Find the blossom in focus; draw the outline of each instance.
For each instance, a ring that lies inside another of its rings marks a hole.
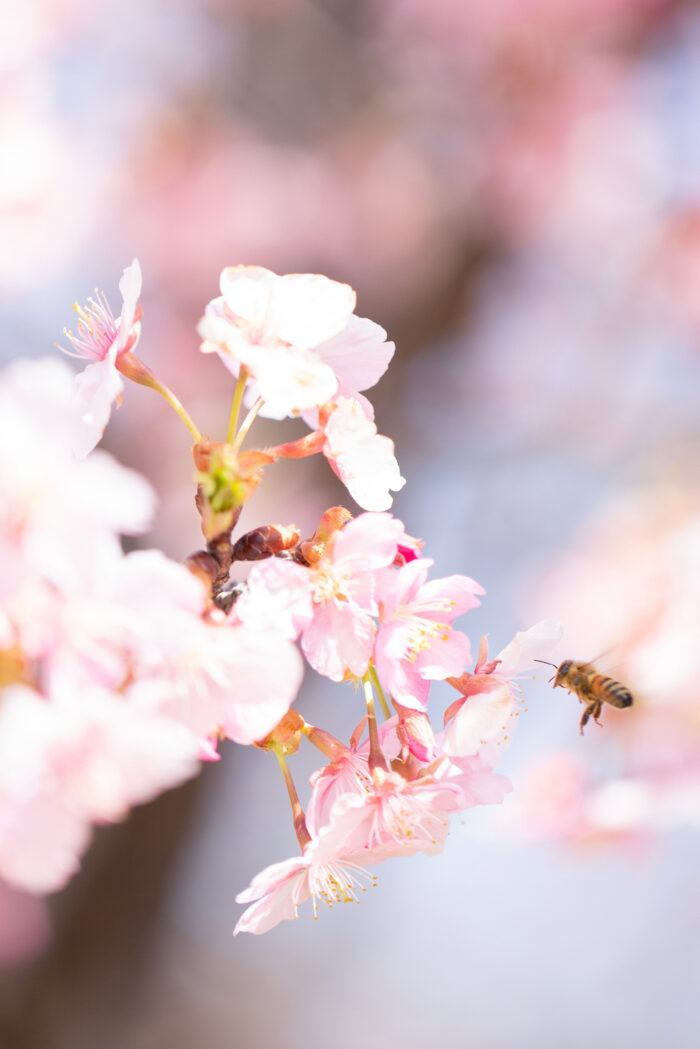
[[[358,860],[343,848],[342,841],[347,833],[345,814],[338,809],[334,813],[334,820],[313,836],[301,855],[269,866],[255,876],[249,887],[236,897],[236,903],[251,903],[235,926],[234,935],[240,932],[265,933],[282,921],[298,917],[298,906],[312,897],[316,912],[319,902],[330,905],[343,902],[359,902],[359,893],[365,889],[363,882],[372,882],[371,877]],[[363,858],[365,864],[369,858]]]
[[[331,411],[321,413],[322,428],[326,438],[322,449],[333,470],[346,487],[353,498],[364,510],[381,511],[389,509],[393,501],[390,491],[398,491],[406,484],[394,454],[394,442],[389,438],[378,434],[376,425],[367,415],[357,399],[346,397],[338,397]]]
[[[447,709],[444,716],[446,727],[440,743],[446,753],[455,758],[470,756],[481,752],[485,745],[506,742],[508,720],[516,715],[518,700],[512,684],[515,675],[530,668],[536,659],[546,658],[561,638],[562,629],[560,624],[542,620],[527,631],[519,632],[494,660],[488,660],[488,645],[486,637],[482,638],[474,672],[447,679],[461,694]]]
[[[381,623],[376,637],[374,660],[381,679],[392,695],[404,706],[422,710],[426,704],[431,680],[448,678],[470,661],[470,646],[467,636],[451,628],[454,617],[480,604],[477,595],[485,593],[479,584],[469,577],[456,575],[428,582],[427,577],[432,560],[419,558],[396,570],[385,571],[377,575],[377,599],[379,603]]]
[[[257,565],[253,573],[256,588],[263,585],[272,593],[284,591],[289,624],[301,625],[301,648],[311,666],[320,673],[334,681],[341,681],[349,674],[360,676],[366,672],[372,652],[375,630],[374,616],[379,612],[375,596],[375,573],[393,563],[404,532],[403,525],[389,514],[365,513],[352,520],[333,536],[320,559],[310,567],[273,559]]]
[[[80,459],[86,457],[100,440],[111,414],[112,406],[120,397],[123,390],[123,380],[117,367],[120,357],[135,347],[140,335],[140,307],[138,302],[142,285],[142,278],[139,263],[136,259],[124,270],[119,286],[123,301],[120,317],[116,319],[104,294],[96,293],[96,299],[89,299],[87,308],[75,307],[78,317],[78,333],[75,337],[70,331],[63,330],[73,348],[59,347],[70,355],[92,361],[77,377],[76,410],[79,416],[73,442],[73,450]]]
[[[313,273],[279,275],[259,266],[236,266],[223,269],[220,280],[221,296],[208,304],[198,327],[202,352],[215,352],[236,378],[244,367],[249,380],[247,399],[262,398],[265,403],[261,414],[275,419],[314,409],[332,399],[339,390],[349,393],[373,385],[387,367],[394,345],[386,342],[385,330],[365,319],[353,317],[356,295],[350,286]]]
[[[317,834],[321,827],[330,822],[334,805],[341,797],[354,793],[364,795],[371,789],[372,779],[369,767],[369,740],[359,743],[366,721],[364,717],[351,736],[349,748],[333,739],[332,757],[329,764],[315,771],[310,778],[312,793],[306,811],[306,825],[312,835]],[[399,755],[401,747],[396,731],[397,718],[393,717],[382,723],[378,729],[379,742],[385,759],[390,762]]]
[[[355,856],[370,855],[374,861],[421,852],[430,855],[440,852],[449,832],[449,814],[459,810],[459,789],[447,780],[438,780],[429,774],[408,780],[398,773],[374,769],[372,789],[362,794],[348,794],[336,803],[333,816],[343,815],[338,824],[343,826],[342,847]]]

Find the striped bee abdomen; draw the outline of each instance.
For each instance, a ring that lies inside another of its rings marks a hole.
[[[595,674],[590,681],[591,694],[597,697],[611,705],[618,708],[625,708],[631,706],[633,702],[633,697],[628,688],[616,680],[601,674]]]

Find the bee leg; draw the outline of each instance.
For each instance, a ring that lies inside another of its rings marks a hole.
[[[580,724],[580,732],[583,736],[583,730],[589,719],[592,714],[596,720],[596,708],[598,705],[595,701],[588,704],[582,716]]]
[[[592,716],[596,724],[602,727],[602,724],[599,720],[602,708],[602,701],[598,700],[591,709]]]

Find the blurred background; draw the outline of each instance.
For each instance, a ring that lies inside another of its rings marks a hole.
[[[229,745],[219,766],[99,834],[78,878],[47,903],[0,888],[0,1047],[7,1049],[184,1049],[193,1045],[349,1049],[463,1045],[472,1049],[697,1046],[697,990],[700,979],[700,468],[700,9],[690,0],[146,0],[132,6],[105,0],[0,0],[0,339],[3,358],[46,354],[96,284],[118,308],[117,281],[135,255],[144,272],[142,355],[179,394],[212,437],[224,433],[231,393],[219,361],[199,354],[195,325],[226,264],[256,263],[281,272],[319,271],[358,289],[358,312],[385,325],[398,350],[387,375],[371,393],[380,431],[394,438],[406,485],[393,506],[443,574],[465,571],[487,587],[483,605],[463,622],[474,643],[486,631],[494,653],[539,618],[560,619],[566,631],[557,659],[591,660],[633,689],[637,701],[630,711],[610,710],[580,738],[578,703],[540,676],[522,683],[528,707],[501,768],[516,785],[503,807],[466,813],[441,856],[386,864],[363,906],[284,924],[265,937],[231,937],[238,893],[258,869],[297,851],[282,782],[262,754]],[[162,497],[157,529],[147,542],[180,559],[201,545],[192,500],[192,467],[186,430],[149,391],[134,387],[107,432],[105,446],[150,477]],[[322,463],[276,466],[241,523],[296,522],[308,535],[325,506],[347,499]],[[355,722],[338,693],[308,673],[300,705],[305,715],[341,735]],[[261,425],[260,440],[277,443],[302,431],[290,421],[288,435]],[[302,756],[293,769],[300,785],[315,763]]]

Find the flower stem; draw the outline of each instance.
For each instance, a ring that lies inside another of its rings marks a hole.
[[[229,419],[226,442],[230,444],[234,441],[239,414],[247,378],[246,370],[242,367],[240,371],[234,392]]]
[[[369,674],[372,682],[377,692],[384,716],[387,720],[392,716],[382,687],[377,674],[374,664],[370,663],[369,670]]]
[[[293,780],[287,764],[283,750],[279,745],[273,744],[271,748],[277,757],[287,788],[292,809],[294,829],[302,851],[311,840],[311,837],[306,827],[305,816],[299,800]]]
[[[374,704],[374,696],[369,670],[363,677],[364,692],[367,710],[369,739],[370,745],[368,763],[371,771],[377,768],[387,771],[388,767],[380,746]]]
[[[258,397],[249,411],[235,437],[232,443],[232,447],[234,454],[238,453],[243,442],[258,413],[264,404],[264,400],[260,397]]]
[[[191,417],[175,394],[166,386],[160,384],[154,388],[162,395],[179,416],[189,431],[196,444],[202,441],[202,434],[197,427]]]
[[[202,441],[202,434],[199,430],[179,399],[140,359],[129,351],[118,356],[116,363],[118,370],[128,379],[158,392],[174,410],[184,423],[197,444]]]

